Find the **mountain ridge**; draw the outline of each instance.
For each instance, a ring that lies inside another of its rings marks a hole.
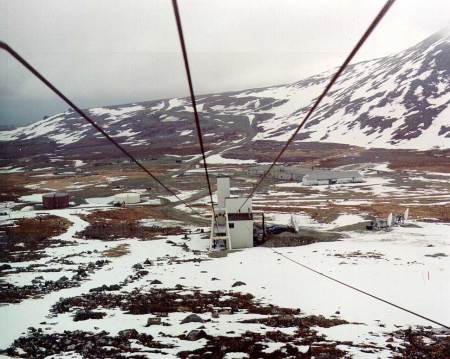
[[[407,49],[392,55],[351,64],[338,80],[297,137],[295,141],[336,143],[371,148],[391,148],[424,150],[450,148],[450,27],[441,30]],[[288,139],[336,69],[332,69],[288,84],[234,91],[198,96],[197,101],[206,142],[215,145],[225,143],[238,145],[245,139],[255,142],[259,140],[284,141]],[[99,125],[125,146],[137,147],[148,146],[159,148],[167,146],[168,141],[175,147],[188,149],[197,144],[192,117],[192,110],[189,98],[171,98],[95,108],[86,110]],[[99,134],[73,111],[66,111],[28,125],[7,131],[0,131],[0,146],[24,146],[39,142],[57,148],[88,146],[99,140]]]

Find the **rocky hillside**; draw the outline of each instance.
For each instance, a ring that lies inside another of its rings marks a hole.
[[[450,29],[446,29],[397,54],[351,65],[337,83],[297,139],[312,142],[321,142],[345,144],[375,148],[404,148],[415,149],[450,148]],[[198,102],[205,139],[211,146],[218,145],[239,146],[240,143],[260,140],[285,141],[333,73],[335,69],[290,84],[242,91],[199,96]],[[157,154],[170,153],[175,150],[186,155],[198,152],[190,101],[186,98],[175,98],[86,110],[95,120],[123,145]],[[59,150],[85,152],[85,147],[102,152],[106,144],[93,129],[72,111],[67,111],[18,129],[0,132],[0,147],[8,157],[30,153],[49,153]]]

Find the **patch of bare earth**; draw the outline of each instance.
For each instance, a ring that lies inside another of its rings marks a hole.
[[[428,358],[433,359],[450,358],[450,337],[448,331],[440,333],[436,330],[432,330],[431,328],[422,328],[418,330],[413,330],[409,329],[392,333],[392,340],[387,340],[393,342],[394,338],[403,342],[402,346],[396,348],[391,344],[387,344],[388,348],[396,351],[394,358]]]
[[[91,239],[98,239],[108,241],[123,238],[139,238],[143,240],[148,240],[162,237],[163,236],[181,234],[185,232],[180,226],[163,226],[153,225],[151,226],[143,225],[140,221],[147,218],[158,219],[171,219],[169,214],[158,208],[150,206],[143,206],[141,207],[130,207],[104,211],[97,211],[81,217],[90,224],[83,231],[76,233],[80,238]]]
[[[29,176],[24,176],[20,174],[2,174],[0,179],[1,183],[0,202],[12,201],[16,201],[19,197],[30,194],[35,193],[24,186],[30,182]]]
[[[264,243],[262,245],[266,247],[288,247],[306,245],[319,242],[328,242],[337,241],[344,237],[341,233],[324,231],[317,231],[310,229],[303,229],[298,233],[285,232],[278,234],[270,234],[266,235]]]
[[[429,220],[431,218],[440,222],[446,223],[450,223],[450,212],[449,205],[436,204],[428,206],[416,205],[408,205],[410,213],[410,217],[414,219],[419,219],[425,221]],[[406,207],[407,206],[391,203],[376,203],[369,205],[361,205],[356,207],[362,213],[366,213],[373,216],[381,218],[386,217],[390,213],[403,213]]]
[[[70,242],[53,239],[51,238],[65,233],[70,224],[68,220],[57,216],[49,215],[47,216],[41,216],[34,218],[20,219],[11,224],[0,226],[0,262],[18,262],[36,260],[44,256],[43,251],[48,247],[62,246],[72,244]]]
[[[103,251],[102,254],[103,256],[108,257],[120,257],[129,253],[129,245],[127,244],[120,244],[116,246],[115,246]]]
[[[290,213],[294,214],[299,213],[303,213],[307,214],[314,220],[320,223],[330,223],[336,220],[341,214],[362,214],[373,217],[384,218],[390,213],[402,214],[405,210],[405,208],[409,208],[410,214],[410,218],[426,221],[432,219],[439,222],[450,223],[450,212],[448,204],[438,204],[425,206],[418,203],[417,205],[409,204],[406,206],[388,202],[375,202],[370,204],[354,205],[337,205],[330,203],[327,204],[327,208],[314,208],[298,206],[299,207],[285,207],[281,206],[275,207],[257,205],[253,206],[254,210],[261,211]]]

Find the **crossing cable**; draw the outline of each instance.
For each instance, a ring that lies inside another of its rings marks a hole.
[[[212,189],[208,169],[206,158],[202,132],[199,118],[191,74],[190,69],[186,47],[184,38],[182,25],[177,0],[172,0],[172,2],[180,43],[182,51],[185,69],[187,77],[189,88],[192,105],[193,109],[195,122],[197,135],[199,142],[203,160],[205,173],[206,178],[207,182],[211,205],[212,211],[215,220],[216,216],[214,207],[214,203],[212,193]]]
[[[386,14],[395,1],[396,0],[387,0],[385,4],[374,19],[345,60],[336,73],[332,77],[329,82],[308,112],[289,139],[287,141],[272,163],[252,189],[250,193],[239,209],[241,209],[249,199],[253,196],[255,192],[287,149],[298,133],[304,126],[307,121],[329,91],[330,89],[347,67],[353,58],[382,19]]]
[[[382,302],[420,318],[443,327],[443,328],[450,329],[450,326],[444,324],[425,316],[420,314],[387,300],[382,298],[363,290],[353,286],[328,275],[312,268],[298,261],[293,259],[278,251],[272,248],[270,248],[273,252],[290,261],[293,263],[302,267],[317,274],[349,288],[359,292],[372,298]]]
[[[9,45],[4,42],[0,41],[0,48],[6,51],[18,61],[36,77],[40,80],[61,99],[72,108],[89,123],[110,142],[153,179],[168,192],[193,211],[199,213],[183,200],[171,189],[152,173],[139,161],[130,153],[108,134],[84,112],[60,91],[28,62],[13,49]]]

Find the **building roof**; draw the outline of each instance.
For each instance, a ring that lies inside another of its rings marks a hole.
[[[312,170],[311,168],[305,168],[294,166],[288,166],[284,167],[276,168],[279,172],[283,172],[291,174],[295,174],[304,175],[313,171]]]
[[[289,165],[275,165],[272,169],[273,172],[282,172],[298,174],[304,174],[308,173],[312,171],[312,169],[308,167],[304,167]],[[261,171],[266,171],[269,167],[269,165],[257,165],[259,166],[255,166],[251,167],[251,170]]]
[[[42,195],[43,198],[48,198],[61,197],[65,197],[69,195],[67,192],[53,192],[51,193],[47,193]]]
[[[305,175],[304,179],[309,180],[320,180],[333,179],[352,178],[361,177],[361,174],[357,171],[331,171],[315,170]]]

